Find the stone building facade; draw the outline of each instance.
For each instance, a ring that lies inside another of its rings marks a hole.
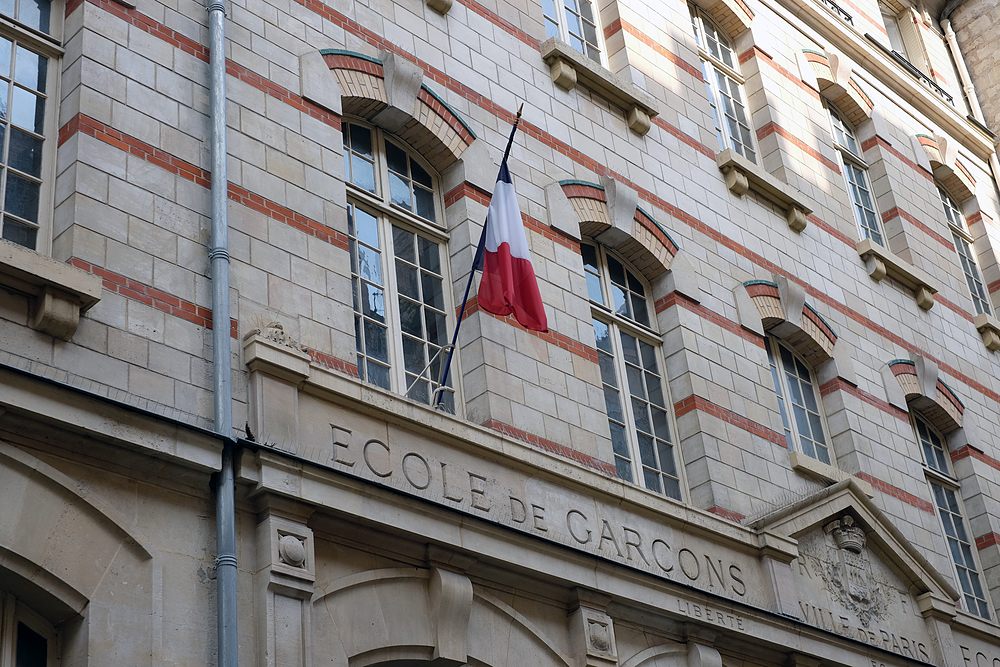
[[[211,185],[208,20],[202,3],[171,0],[13,0],[0,6],[2,124],[0,290],[0,666],[209,665],[216,661],[215,496],[223,446],[235,448],[239,660],[245,666],[859,667],[1000,667],[1000,217],[994,140],[935,10],[903,0],[565,0],[561,8],[550,0],[236,0],[228,4],[225,41],[230,313],[213,313],[208,247]],[[509,159],[550,328],[541,334],[480,310],[472,292],[442,410],[430,405],[511,125],[525,103]],[[212,331],[229,320],[233,433],[213,430]]]

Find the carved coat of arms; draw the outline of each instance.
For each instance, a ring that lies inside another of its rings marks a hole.
[[[828,558],[822,559],[822,577],[832,599],[846,609],[854,613],[864,627],[886,619],[891,598],[886,584],[874,578],[868,553],[865,548],[866,540],[865,532],[849,514],[826,525],[823,530],[833,539],[836,549]]]

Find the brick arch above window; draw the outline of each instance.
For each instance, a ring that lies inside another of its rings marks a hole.
[[[692,0],[692,3],[708,14],[731,38],[735,38],[751,27],[755,15],[746,0]]]
[[[936,366],[923,360],[919,362],[903,359],[897,359],[888,363],[887,367],[898,384],[908,407],[919,411],[924,418],[944,435],[963,427],[965,406],[954,391],[942,380],[938,377],[938,370]]]
[[[802,356],[814,368],[832,358],[838,337],[831,325],[822,317],[818,311],[804,300],[804,291],[793,282],[782,279],[781,283],[764,280],[746,281],[743,286],[760,316],[761,324],[764,330],[780,339]]]
[[[845,114],[851,123],[856,126],[871,117],[875,104],[853,76],[855,67],[853,62],[841,54],[833,51],[825,53],[807,49],[802,52],[814,75],[821,94]]]
[[[635,192],[607,178],[603,185],[577,180],[560,181],[559,185],[579,220],[580,233],[586,237],[592,238],[615,251],[630,262],[646,279],[651,281],[670,268],[679,248],[666,230],[647,212],[637,205],[637,196]]]
[[[325,49],[303,55],[300,59],[300,84],[302,97],[334,112],[363,118],[392,133],[415,149],[437,169],[443,171],[459,160],[462,154],[476,139],[476,135],[467,123],[423,81],[423,71],[413,63],[391,52],[381,51],[378,58],[355,52],[333,49]]]
[[[963,202],[975,195],[976,182],[967,168],[957,157],[958,143],[940,135],[917,134],[917,139],[926,154],[934,176],[957,201]]]

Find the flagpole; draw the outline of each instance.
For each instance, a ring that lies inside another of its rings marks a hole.
[[[487,226],[485,221],[474,258],[462,303],[458,316],[448,355],[438,387],[435,408],[440,407],[443,399],[443,390],[447,381],[460,327],[463,320],[467,302],[477,267],[479,267],[485,248]],[[509,138],[506,146],[501,164],[501,170],[508,158],[523,109],[524,103],[522,102],[517,112]]]

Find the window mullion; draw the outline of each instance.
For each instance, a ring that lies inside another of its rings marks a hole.
[[[399,298],[394,241],[392,230],[392,221],[383,214],[379,218],[380,231],[383,235],[383,266],[386,303],[386,318],[388,329],[388,353],[392,383],[397,393],[405,395],[407,388],[402,342],[403,337],[401,319],[399,311]]]

